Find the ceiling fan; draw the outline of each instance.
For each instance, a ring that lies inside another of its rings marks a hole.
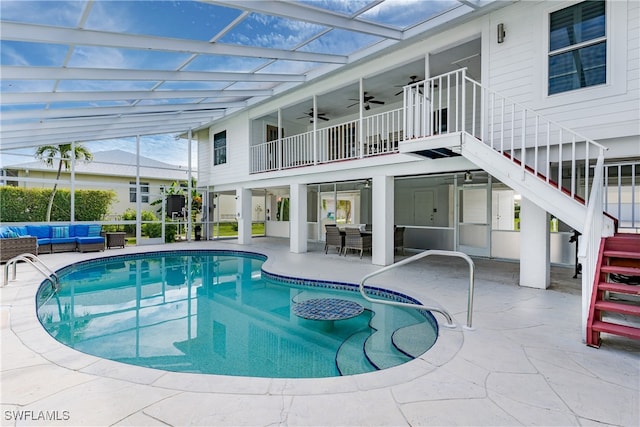
[[[312,107],[309,112],[305,113],[304,114],[303,116],[296,118],[299,119],[308,118],[310,119],[310,123],[313,123],[314,115],[314,110]],[[324,121],[328,121],[330,120],[327,116],[326,118],[326,113],[317,112],[316,116],[317,118]]]
[[[375,97],[371,95],[367,95],[368,92],[364,92],[363,95],[363,99],[362,99],[364,106],[365,110],[369,110],[371,107],[370,108],[370,103],[382,105],[386,103],[384,101],[380,101],[374,100]],[[357,101],[356,103],[347,106],[347,108],[349,108],[359,104],[359,99],[355,99],[351,98],[348,100]]]
[[[412,75],[411,77],[410,75],[410,81],[404,85],[395,85],[395,87],[402,87],[416,83],[420,82],[422,80],[417,80],[420,78],[416,75]],[[403,90],[402,90],[395,94],[395,96],[397,96],[403,93]],[[420,93],[422,93],[421,90]]]

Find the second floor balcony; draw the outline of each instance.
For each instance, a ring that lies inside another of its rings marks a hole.
[[[250,173],[257,173],[359,159],[374,156],[398,153],[401,142],[462,131],[465,117],[461,109],[465,83],[464,69],[405,86],[401,91],[403,99],[396,104],[398,108],[388,108],[380,113],[368,114],[368,98],[365,94],[360,118],[342,121],[338,118],[332,121],[337,123],[323,126],[317,125],[311,130],[284,137],[283,127],[271,126],[271,131],[267,131],[267,141],[259,141],[250,147]],[[314,114],[312,109],[308,115],[311,123],[327,120],[320,114]],[[468,126],[476,126],[472,118]]]

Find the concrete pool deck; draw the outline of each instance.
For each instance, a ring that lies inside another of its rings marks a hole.
[[[413,362],[374,373],[326,379],[273,379],[217,376],[168,372],[122,364],[77,352],[57,342],[45,332],[36,318],[34,297],[42,276],[25,264],[19,264],[17,279],[0,289],[1,363],[0,381],[1,425],[156,426],[176,425],[235,426],[292,426],[541,425],[555,426],[588,425],[640,426],[640,343],[606,334],[601,349],[588,348],[582,341],[580,280],[572,279],[573,269],[552,267],[552,286],[546,290],[518,287],[519,264],[476,259],[473,329],[461,328],[467,318],[468,266],[463,260],[429,257],[374,278],[370,284],[403,292],[427,304],[439,304],[455,316],[456,329],[441,328],[436,346]],[[323,245],[310,242],[308,254],[290,254],[287,239],[256,238],[251,245],[237,245],[235,241],[177,243],[167,246],[142,246],[108,250],[102,253],[68,253],[41,255],[41,259],[54,270],[79,260],[144,251],[183,249],[232,249],[263,253],[269,257],[264,267],[269,273],[354,283],[380,267],[370,264],[371,257],[339,256],[332,250],[325,256]],[[435,315],[441,326],[444,317]]]

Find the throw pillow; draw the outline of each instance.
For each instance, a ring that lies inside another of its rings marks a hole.
[[[69,228],[66,226],[52,226],[51,231],[51,237],[54,238],[68,238],[69,236]]]
[[[102,226],[100,225],[89,225],[88,234],[89,237],[95,237],[100,236],[100,234]]]

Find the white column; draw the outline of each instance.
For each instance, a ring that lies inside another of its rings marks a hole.
[[[546,289],[550,283],[550,248],[549,219],[546,211],[522,196],[520,208],[520,285],[533,288]]]
[[[303,253],[307,252],[307,187],[303,184],[291,184],[290,189],[289,218],[290,220],[290,252],[295,253]]]
[[[188,143],[187,147],[188,163],[187,182],[188,188],[186,202],[187,211],[188,215],[187,222],[187,241],[190,242],[191,240],[192,228],[194,225],[192,222],[192,178],[191,152],[192,146],[192,129],[188,129]]]
[[[76,145],[75,141],[71,141],[71,165],[70,188],[70,222],[75,224],[75,203],[76,185],[75,187],[76,179],[75,171],[76,165],[76,157],[75,155]]]
[[[140,163],[141,149],[140,144],[141,144],[139,134],[136,137],[136,241],[136,245],[140,245],[142,237],[142,229],[141,231],[142,223],[142,207],[140,185]],[[163,243],[165,235],[163,226],[162,239]],[[163,225],[164,223],[164,217],[163,219]]]
[[[240,188],[236,190],[236,215],[238,223],[238,240],[239,244],[250,244],[252,236],[252,191],[249,189]]]
[[[373,247],[372,252],[372,264],[384,266],[393,264],[394,260],[394,253],[393,249],[394,241],[394,176],[374,176],[372,182],[372,243]]]

